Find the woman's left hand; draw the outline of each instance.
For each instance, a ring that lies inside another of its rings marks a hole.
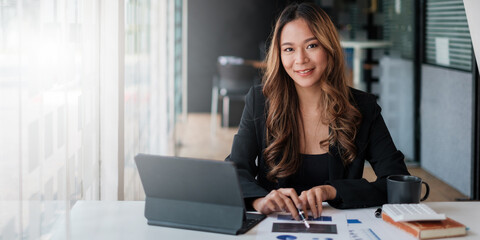
[[[333,186],[329,185],[320,185],[322,186],[317,186],[310,189],[306,191],[303,191],[299,197],[301,201],[303,206],[309,207],[314,216],[314,218],[318,218],[321,214],[322,210],[322,203],[323,201],[332,200],[336,197],[336,190]]]

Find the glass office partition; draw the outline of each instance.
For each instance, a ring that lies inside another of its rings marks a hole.
[[[183,8],[182,0],[175,0],[173,4],[174,4],[174,32],[175,32],[173,40],[174,40],[174,66],[175,72],[174,70],[175,100],[174,99],[175,107],[175,111],[176,121],[178,121],[178,116],[183,113],[184,109],[183,108],[183,73],[183,43],[182,45],[183,34],[182,30]]]
[[[396,147],[404,153],[407,161],[414,162],[418,162],[415,140],[418,136],[416,133],[416,126],[417,122],[415,114],[415,70],[414,66],[415,56],[415,33],[416,29],[415,18],[415,0],[409,0],[397,1],[389,0],[382,1],[383,19],[383,39],[392,43],[385,55],[379,59],[380,70],[378,87],[380,94],[378,102],[382,109],[382,114],[391,134]]]
[[[175,155],[175,126],[178,114],[182,113],[182,36],[181,32],[182,22],[181,16],[182,12],[182,0],[157,1],[143,0],[130,0],[125,2],[125,151],[125,200],[144,200],[143,190],[134,161],[134,156],[139,153]]]

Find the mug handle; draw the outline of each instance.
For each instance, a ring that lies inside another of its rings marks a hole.
[[[423,198],[419,200],[422,201],[423,201],[427,199],[428,198],[430,189],[428,183],[427,183],[423,181],[422,180],[422,184],[425,184],[426,188],[426,192]]]

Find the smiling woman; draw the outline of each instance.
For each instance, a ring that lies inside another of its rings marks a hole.
[[[333,206],[339,208],[351,208],[377,206],[386,202],[386,177],[393,174],[409,174],[405,165],[403,154],[397,150],[380,113],[380,109],[373,95],[348,87],[345,75],[345,64],[337,32],[331,20],[324,11],[312,4],[304,3],[289,5],[282,13],[276,23],[267,57],[263,85],[252,88],[246,98],[246,103],[239,129],[234,139],[231,153],[226,160],[235,162],[238,169],[246,206],[266,214],[276,211],[286,211],[291,213],[294,218],[299,218],[297,208],[310,209],[315,218],[320,215],[323,201],[327,201]],[[369,182],[362,178],[365,161],[369,161],[378,177],[375,182]]]
[[[321,79],[327,65],[327,56],[325,51],[311,31],[306,21],[300,18],[285,25],[280,38],[281,46],[281,57],[282,63],[286,71],[293,79],[296,88],[307,88],[312,87],[321,88]]]

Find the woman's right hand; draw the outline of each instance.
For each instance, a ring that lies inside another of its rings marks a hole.
[[[254,200],[252,204],[255,210],[263,214],[267,215],[273,212],[281,211],[290,212],[295,220],[300,220],[297,208],[302,208],[302,205],[296,192],[293,188],[281,188],[276,190],[272,190],[267,196],[260,198]]]

